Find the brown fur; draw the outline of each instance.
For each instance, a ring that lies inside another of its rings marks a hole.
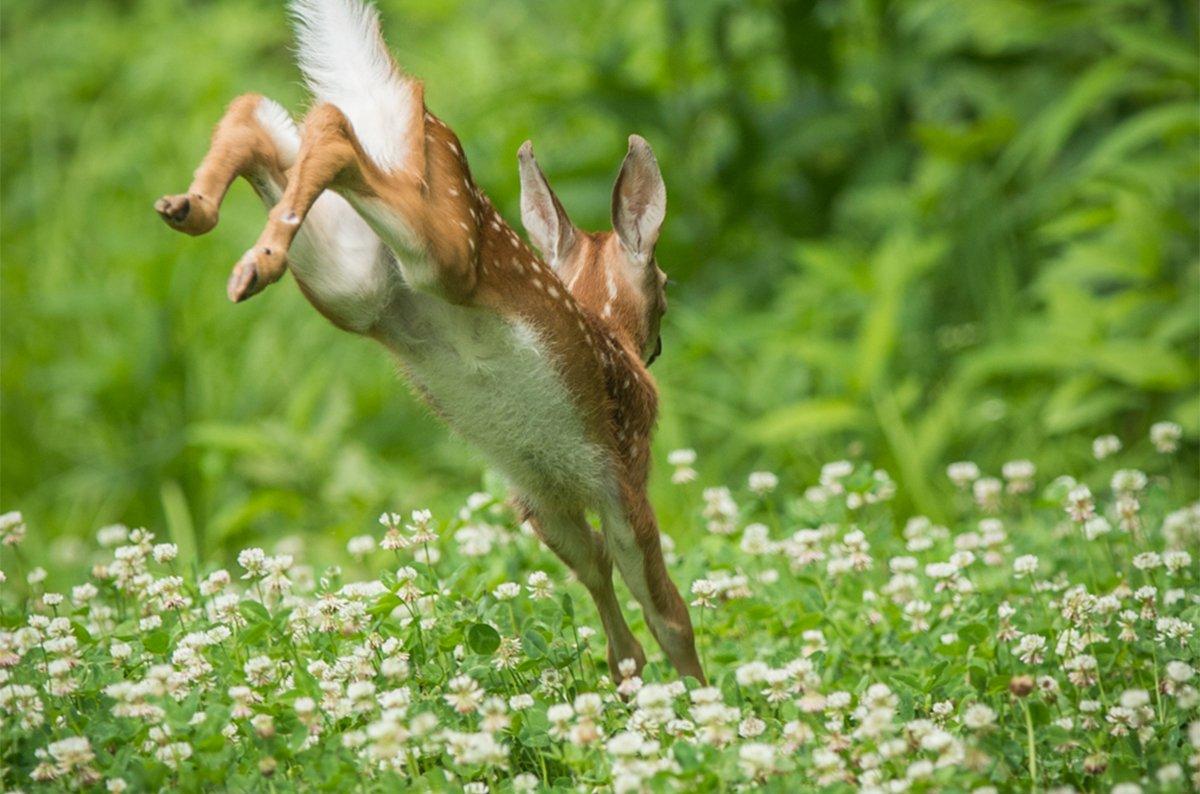
[[[383,172],[367,157],[343,113],[331,104],[318,105],[305,118],[300,153],[291,169],[282,169],[273,141],[253,117],[258,98],[251,95],[236,100],[215,130],[212,144],[186,196],[164,197],[156,207],[172,227],[195,235],[214,227],[220,203],[233,178],[265,168],[286,186],[255,246],[236,265],[228,286],[232,300],[245,300],[280,278],[287,266],[287,252],[303,220],[323,190],[330,189],[357,200],[377,200],[404,221],[434,269],[429,290],[451,303],[470,306],[531,324],[545,341],[591,439],[608,453],[618,489],[618,507],[633,532],[650,598],[643,603],[651,629],[679,672],[704,679],[695,650],[688,610],[666,571],[653,512],[646,495],[650,442],[657,409],[657,390],[642,360],[651,330],[657,337],[657,315],[649,323],[644,316],[649,297],[622,278],[619,300],[611,300],[604,274],[620,244],[612,232],[584,235],[586,256],[572,290],[522,242],[474,183],[456,135],[427,111],[421,114],[411,137],[413,147],[406,172]],[[624,621],[612,587],[610,550],[584,519],[584,509],[598,505],[560,504],[554,493],[526,494],[532,521],[549,546],[575,571],[596,602],[609,640],[609,663],[616,678],[616,663],[627,655],[641,668],[645,656]],[[302,283],[306,296],[320,312],[346,328]]]

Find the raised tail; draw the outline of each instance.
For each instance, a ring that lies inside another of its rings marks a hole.
[[[424,168],[415,154],[423,144],[423,94],[420,82],[403,74],[389,52],[380,32],[379,14],[374,6],[361,0],[290,0],[290,10],[294,20],[299,65],[306,82],[318,103],[327,102],[338,107],[350,122],[367,156],[383,171],[412,170],[419,172]]]

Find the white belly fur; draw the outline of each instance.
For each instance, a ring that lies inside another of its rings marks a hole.
[[[413,291],[392,306],[382,323],[385,343],[400,357],[416,386],[426,393],[451,427],[482,452],[490,464],[499,469],[519,492],[537,502],[594,504],[603,492],[606,472],[603,452],[587,439],[579,413],[535,329],[522,322],[506,320],[489,311],[452,305],[437,297]]]

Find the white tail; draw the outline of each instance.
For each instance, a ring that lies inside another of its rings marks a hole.
[[[402,74],[394,62],[381,36],[378,11],[360,0],[292,0],[289,7],[294,19],[299,65],[309,88],[318,102],[327,102],[339,108],[349,120],[364,150],[381,170],[392,171],[407,168],[408,140],[421,111],[413,81]]]

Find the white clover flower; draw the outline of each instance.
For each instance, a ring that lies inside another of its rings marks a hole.
[[[1120,451],[1122,446],[1119,438],[1114,435],[1106,435],[1095,438],[1092,444],[1092,449],[1094,457],[1098,460],[1103,460]]]
[[[850,461],[842,460],[828,463],[822,466],[819,477],[820,484],[826,493],[836,495],[844,492],[845,486],[841,481],[853,474],[854,466]]]
[[[766,525],[759,523],[753,523],[745,527],[740,545],[741,550],[747,554],[756,556],[771,553],[775,547],[769,537],[769,530]]]
[[[272,715],[264,713],[260,713],[251,718],[251,725],[259,736],[265,739],[270,738],[275,735],[275,728],[274,719]]]
[[[668,463],[676,469],[672,475],[672,483],[677,484],[685,484],[694,481],[698,475],[692,467],[696,460],[696,452],[691,449],[677,449],[668,454]]]
[[[1091,541],[1108,534],[1112,532],[1112,526],[1105,517],[1097,516],[1086,521],[1083,526],[1084,535],[1087,540]]]
[[[1174,617],[1161,617],[1156,620],[1155,627],[1157,633],[1156,640],[1161,643],[1170,640],[1177,640],[1184,644],[1190,638],[1194,631],[1194,625],[1182,619]]]
[[[992,477],[985,477],[975,480],[972,486],[972,493],[978,507],[982,510],[993,513],[998,511],[1000,507],[1000,499],[1003,489],[1003,485],[1000,480]]]
[[[974,462],[966,461],[961,461],[950,464],[947,468],[947,475],[952,482],[959,488],[964,490],[980,477],[981,473],[979,467]]]
[[[578,695],[573,704],[575,713],[582,718],[591,719],[599,719],[603,711],[603,701],[599,694],[589,692]]]
[[[915,761],[909,765],[905,773],[905,778],[911,781],[920,780],[931,776],[934,771],[933,763],[928,760],[923,759]]]
[[[725,535],[733,534],[736,530],[736,521],[738,514],[738,507],[728,488],[722,487],[705,488],[701,495],[705,503],[702,515],[706,519],[708,531],[714,534]]]
[[[668,462],[673,466],[690,466],[694,464],[697,458],[696,452],[692,449],[678,449],[671,451],[668,455]]]
[[[749,687],[765,682],[771,668],[765,662],[759,661],[754,661],[740,666],[736,670],[735,675],[738,685],[745,687]]]
[[[125,543],[128,539],[130,531],[128,527],[122,524],[115,524],[103,527],[97,531],[97,541],[100,546],[107,548],[117,547]]]
[[[450,680],[447,685],[448,691],[444,697],[448,704],[461,714],[468,714],[474,712],[483,701],[484,693],[477,681],[467,675],[460,675]]]
[[[644,741],[640,734],[629,731],[614,734],[606,743],[606,749],[609,754],[620,757],[627,757],[639,754],[642,750]]]
[[[1177,423],[1168,421],[1156,422],[1151,426],[1149,434],[1151,442],[1157,451],[1164,454],[1174,453],[1178,447],[1178,443],[1182,436],[1182,428]]]
[[[493,590],[493,595],[497,600],[506,601],[516,598],[521,593],[521,585],[515,582],[504,582],[497,586]]]
[[[7,546],[14,546],[19,544],[24,538],[27,532],[26,524],[20,511],[10,511],[0,515],[0,545]]]
[[[778,485],[778,478],[774,473],[767,471],[757,471],[751,473],[748,478],[748,486],[750,490],[759,495],[764,495],[775,490]]]
[[[1036,465],[1031,461],[1022,459],[1007,462],[1002,467],[1002,476],[1008,482],[1007,491],[1014,494],[1027,493],[1033,489],[1033,480],[1036,475]]]
[[[1144,489],[1148,483],[1148,478],[1142,471],[1134,469],[1122,469],[1115,472],[1110,481],[1110,487],[1116,495],[1135,495]]]
[[[1154,569],[1163,566],[1163,561],[1162,556],[1155,552],[1144,552],[1138,554],[1133,557],[1132,562],[1133,566],[1139,570],[1145,571]]]
[[[152,554],[155,561],[159,563],[166,563],[175,560],[178,555],[178,548],[176,544],[170,543],[157,544],[153,547]]]
[[[1066,511],[1075,522],[1082,524],[1094,516],[1094,505],[1090,489],[1085,485],[1076,485],[1068,491]]]
[[[525,772],[517,775],[513,778],[512,783],[513,790],[522,794],[536,791],[540,784],[538,777],[531,773]]]
[[[997,718],[996,712],[986,704],[976,703],[966,708],[963,713],[962,718],[963,725],[972,730],[987,730],[995,725]]]
[[[1013,561],[1013,573],[1019,578],[1034,575],[1038,570],[1038,561],[1037,554],[1023,554]]]
[[[361,560],[370,554],[375,550],[375,539],[369,535],[360,535],[352,538],[347,542],[347,552],[356,559]]]
[[[700,579],[695,581],[691,585],[691,594],[695,597],[691,603],[692,606],[714,608],[716,607],[716,598],[719,593],[718,585],[710,579]]]
[[[263,576],[266,571],[267,554],[260,548],[255,547],[242,550],[238,555],[238,564],[247,572],[241,577],[244,579],[249,579]]]
[[[1162,560],[1169,573],[1174,574],[1189,568],[1192,562],[1192,557],[1187,551],[1181,550],[1167,550],[1162,555]]]
[[[1160,768],[1156,771],[1155,776],[1160,785],[1165,787],[1169,787],[1183,779],[1184,775],[1182,767],[1177,763],[1170,763]]]
[[[530,598],[536,600],[550,598],[553,594],[553,583],[549,576],[546,572],[538,570],[532,572],[528,575],[526,585]]]
[[[760,779],[769,775],[774,771],[776,762],[776,751],[773,745],[765,743],[746,743],[739,747],[738,755],[740,768],[747,777],[753,779]]]
[[[738,728],[738,734],[741,738],[748,739],[756,738],[762,735],[766,728],[766,724],[763,720],[751,714],[740,722]]]
[[[1150,703],[1150,695],[1146,690],[1138,689],[1130,689],[1124,691],[1120,697],[1120,703],[1122,707],[1129,709],[1137,709]]]
[[[1031,665],[1037,664],[1043,661],[1047,641],[1043,636],[1035,634],[1026,634],[1021,637],[1017,644],[1016,653],[1023,663]]]

